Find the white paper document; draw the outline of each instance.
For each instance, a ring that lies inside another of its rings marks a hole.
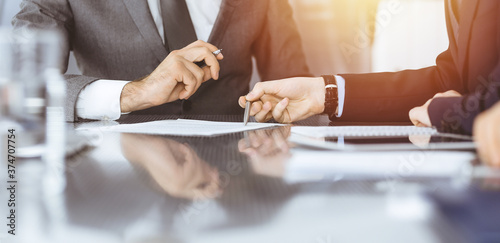
[[[112,132],[135,133],[164,135],[187,136],[212,136],[254,130],[278,126],[282,126],[281,124],[271,123],[256,123],[250,122],[245,127],[243,122],[219,122],[198,120],[178,119],[176,120],[165,120],[148,122],[142,123],[105,126],[94,128],[103,131]]]
[[[420,127],[410,126],[296,126],[291,128],[291,132],[297,134],[312,137],[327,137],[350,136],[397,136],[420,135],[434,135],[438,133],[435,128]]]

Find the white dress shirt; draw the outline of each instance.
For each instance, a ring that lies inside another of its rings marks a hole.
[[[104,120],[115,120],[119,118],[121,114],[120,99],[123,88],[130,81],[114,80],[107,80],[103,79],[94,82],[86,86],[79,94],[76,105],[76,115],[81,118],[87,119]],[[207,42],[219,12],[222,0],[186,0],[186,2],[195,31],[198,39]],[[159,0],[148,0],[148,4],[154,21],[163,42],[164,42],[164,35],[162,18],[160,4]]]
[[[343,77],[336,75],[335,76],[337,84],[338,98],[338,110],[337,117],[341,117],[341,116],[343,112],[343,108],[345,100],[345,80]]]

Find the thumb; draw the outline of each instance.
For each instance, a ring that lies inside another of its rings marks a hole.
[[[409,117],[411,122],[416,126],[418,126],[420,123],[418,119],[418,108],[420,107],[416,107],[412,109],[409,112]]]

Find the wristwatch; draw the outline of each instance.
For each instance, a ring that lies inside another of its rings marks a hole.
[[[332,119],[336,118],[338,113],[338,90],[336,80],[334,75],[322,75],[323,78],[325,83],[325,91],[326,89],[325,98],[325,102],[324,104],[325,108],[323,113],[326,114]]]

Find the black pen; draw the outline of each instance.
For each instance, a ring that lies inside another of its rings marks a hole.
[[[201,68],[205,67],[206,66],[207,66],[204,60],[203,61],[197,62],[194,63],[199,66]],[[211,53],[215,56],[219,55],[222,51],[222,49],[219,49],[217,50]]]

